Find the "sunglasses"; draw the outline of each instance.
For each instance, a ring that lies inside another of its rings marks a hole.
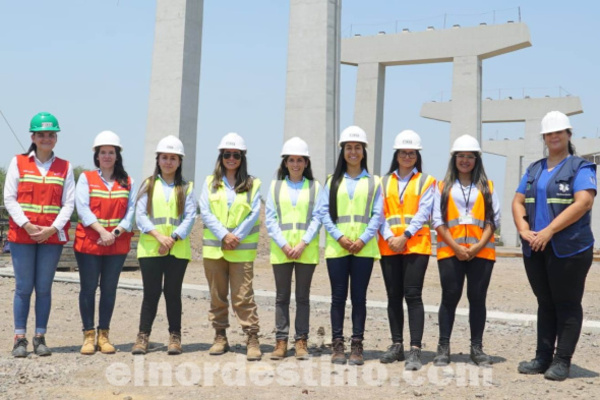
[[[240,160],[242,156],[241,153],[235,152],[236,153],[228,152],[224,152],[223,155],[223,159],[228,159],[232,157],[232,155],[235,160]]]

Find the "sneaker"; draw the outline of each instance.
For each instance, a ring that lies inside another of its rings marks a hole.
[[[363,339],[354,339],[354,337],[351,341],[351,353],[348,362],[351,365],[364,365],[363,350]]]
[[[434,365],[437,366],[446,366],[449,364],[450,360],[450,348],[449,344],[438,344],[437,351],[437,353],[433,361]]]
[[[545,371],[544,376],[545,379],[556,381],[563,381],[569,377],[570,367],[570,362],[556,357],[555,356],[549,368]]]
[[[331,363],[336,364],[346,364],[347,360],[346,361],[345,351],[344,338],[335,338],[332,343],[332,347],[333,355],[332,353]]]
[[[519,363],[518,368],[518,372],[524,374],[541,374],[545,373],[550,366],[552,360],[548,360],[541,358],[536,357],[530,361],[523,361]]]
[[[27,350],[28,342],[26,338],[24,337],[15,337],[14,344],[12,352],[12,356],[16,358],[23,358],[27,357],[28,353]]]
[[[410,371],[417,371],[422,368],[421,355],[421,348],[413,346],[411,346],[409,354],[405,364],[405,370]]]
[[[41,336],[34,336],[33,340],[32,340],[34,351],[35,354],[39,356],[49,356],[52,354],[50,350],[47,346],[45,340],[45,336],[43,335]]]
[[[403,343],[393,343],[381,357],[380,360],[381,363],[392,363],[396,361],[403,361],[405,360]]]
[[[482,345],[477,344],[475,345],[471,345],[470,353],[470,357],[473,362],[478,365],[483,366],[488,366],[492,364],[491,357],[485,353],[482,349]]]

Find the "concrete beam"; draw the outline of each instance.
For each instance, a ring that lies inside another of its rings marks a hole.
[[[203,0],[157,0],[155,32],[145,146],[143,172],[144,176],[152,175],[155,167],[155,148],[160,139],[170,134],[178,136],[184,144],[186,155],[183,165],[183,174],[186,180],[195,180],[196,149],[201,52]]]
[[[452,62],[456,57],[469,56],[477,56],[481,59],[485,59],[514,51],[531,46],[530,34],[527,25],[523,23],[504,24],[414,32],[346,38],[342,40],[341,63],[355,65],[378,62],[387,66],[447,62]]]

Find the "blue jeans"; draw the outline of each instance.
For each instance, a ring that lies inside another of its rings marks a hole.
[[[343,338],[343,327],[348,289],[350,282],[350,288],[352,308],[352,338],[357,339],[363,339],[365,329],[366,313],[366,294],[372,271],[374,262],[373,258],[358,257],[353,255],[337,258],[330,258],[326,260],[327,264],[331,287],[332,296],[331,313],[332,335],[332,339]]]
[[[51,307],[51,290],[56,268],[62,252],[63,246],[54,244],[23,244],[11,242],[10,246],[16,284],[13,307],[15,334],[25,334],[30,305],[30,301],[34,288],[36,293],[35,305],[36,323],[36,334],[45,334]]]
[[[102,256],[75,252],[78,265],[80,281],[79,308],[84,330],[90,330],[94,329],[95,300],[96,290],[99,283],[100,289],[99,316],[98,329],[109,329],[110,323],[115,306],[117,286],[122,268],[127,255],[106,255]]]

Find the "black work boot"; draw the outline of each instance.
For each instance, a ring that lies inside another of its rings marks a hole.
[[[392,363],[396,361],[401,361],[405,360],[403,343],[393,343],[383,354],[380,359],[380,363]]]
[[[415,346],[411,346],[409,354],[405,364],[405,370],[410,371],[417,371],[422,368],[421,353],[421,348]]]
[[[446,366],[449,364],[450,360],[450,345],[448,344],[438,344],[437,351],[437,353],[433,361],[434,365],[437,366]]]
[[[523,361],[519,363],[518,368],[518,372],[524,374],[541,374],[545,373],[548,368],[549,368],[552,361],[549,359],[536,355],[536,357],[530,361]]]
[[[549,380],[558,381],[563,381],[569,377],[570,367],[570,361],[568,360],[562,359],[555,356],[551,364],[544,374],[544,378]]]
[[[482,349],[482,344],[475,344],[471,345],[470,352],[470,357],[473,362],[478,365],[483,366],[488,366],[492,364],[491,357],[485,353]]]
[[[50,350],[46,344],[44,335],[40,336],[35,335],[33,339],[33,343],[34,353],[39,356],[48,356],[52,355]]]
[[[16,358],[23,358],[27,357],[28,354],[27,349],[28,342],[26,338],[24,337],[15,337],[12,353],[12,356]]]

